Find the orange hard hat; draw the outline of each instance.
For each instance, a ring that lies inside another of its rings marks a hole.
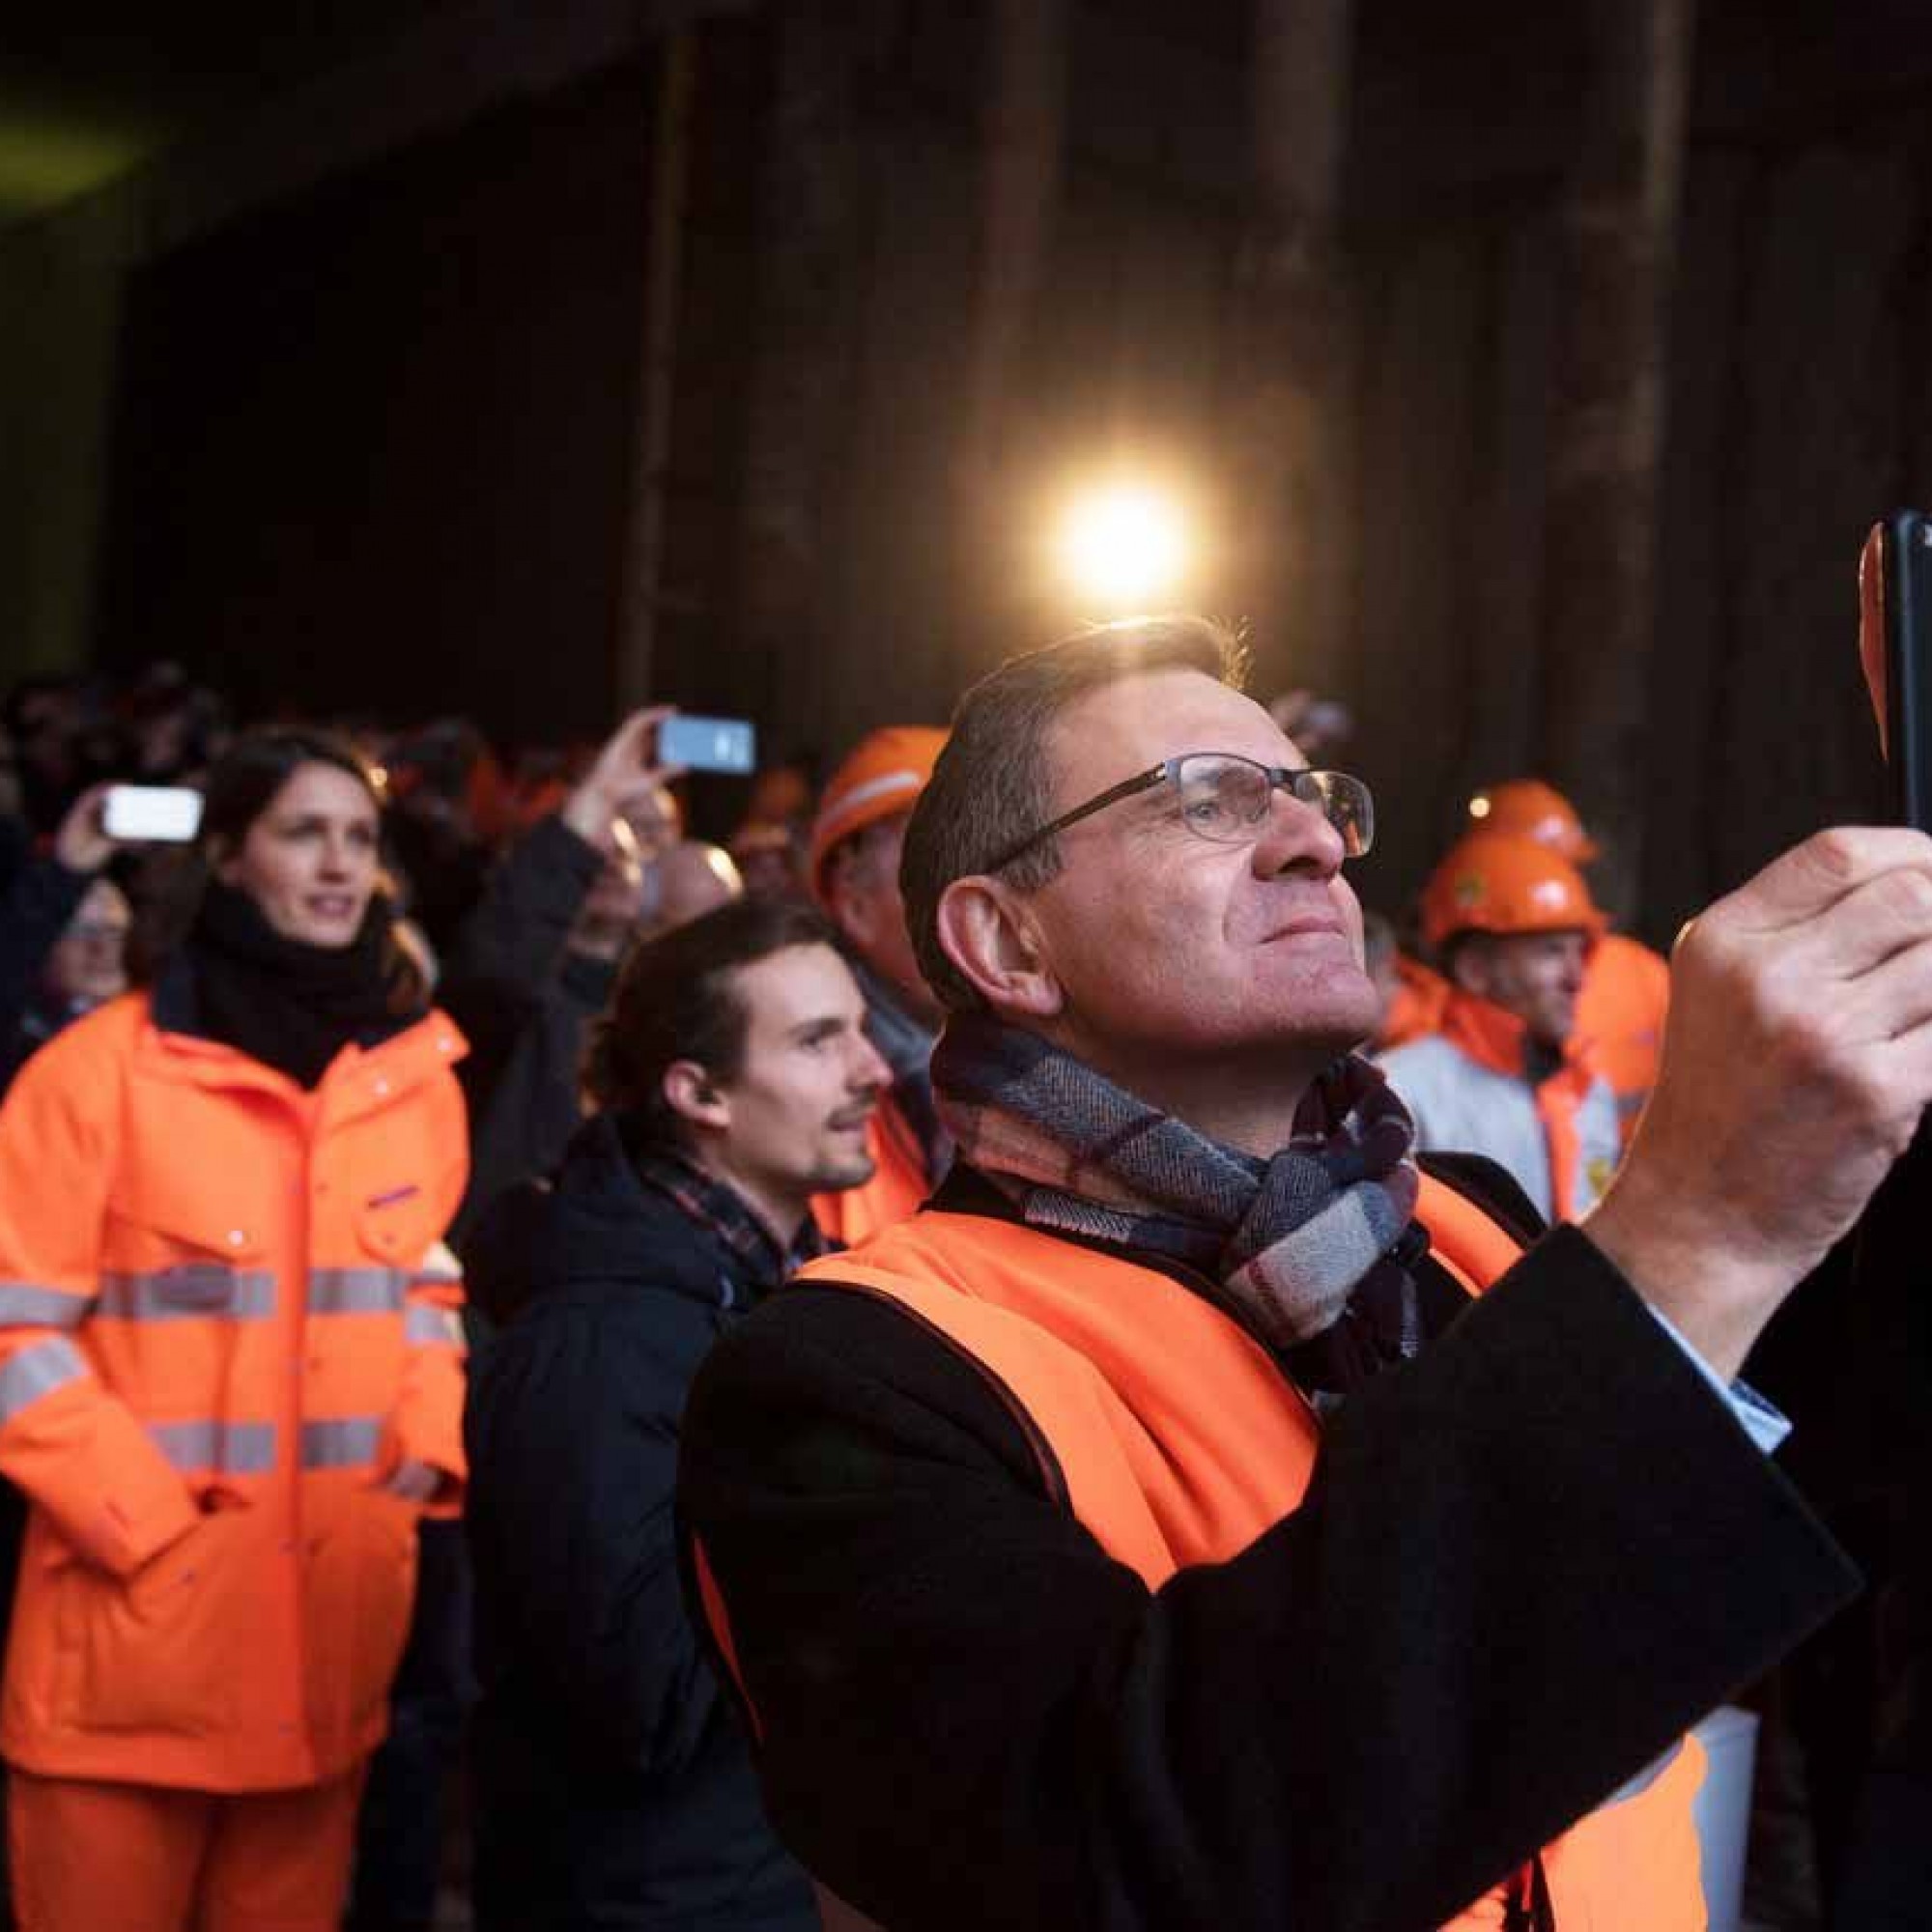
[[[1552,786],[1536,779],[1510,781],[1476,791],[1467,803],[1471,830],[1492,831],[1528,838],[1552,850],[1575,865],[1587,865],[1599,855],[1599,846],[1589,838],[1573,804]]]
[[[809,872],[813,895],[823,902],[826,891],[825,865],[835,848],[870,825],[894,815],[910,811],[930,777],[948,735],[943,728],[924,726],[890,726],[873,731],[857,745],[824,788],[810,838]]]
[[[1431,949],[1438,949],[1455,934],[1471,931],[1501,934],[1582,930],[1595,938],[1608,923],[1592,899],[1582,876],[1571,863],[1549,847],[1527,838],[1484,830],[1464,837],[1440,862],[1424,889],[1421,904],[1422,934]]]

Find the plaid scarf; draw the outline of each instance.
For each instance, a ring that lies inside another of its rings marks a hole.
[[[715,1236],[743,1266],[756,1297],[779,1288],[800,1265],[828,1252],[830,1245],[809,1211],[788,1247],[783,1250],[735,1189],[707,1173],[680,1150],[653,1142],[633,1151],[633,1165],[641,1182],[668,1197],[687,1218]]]
[[[1313,1088],[1296,1115],[1289,1145],[1265,1161],[1230,1148],[1135,1098],[1088,1065],[1030,1033],[971,1013],[952,1017],[932,1062],[938,1109],[964,1158],[1012,1200],[1028,1224],[1171,1259],[1211,1278],[1248,1324],[1284,1356],[1298,1382],[1313,1395],[1340,1396],[1420,1348],[1427,1326],[1410,1269],[1427,1245],[1412,1218],[1418,1190],[1412,1120],[1378,1069],[1357,1055],[1342,1058]]]

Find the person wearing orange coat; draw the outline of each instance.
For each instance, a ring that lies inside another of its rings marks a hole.
[[[929,1065],[940,1011],[919,971],[907,933],[898,874],[906,825],[947,739],[942,728],[890,725],[870,733],[853,750],[825,787],[811,834],[809,871],[813,895],[835,925],[867,1004],[867,1034],[894,1072],[894,1084],[872,1116],[867,1135],[874,1175],[858,1188],[815,1198],[812,1210],[821,1228],[837,1241],[850,1246],[913,1213],[931,1191],[951,1155],[932,1102]]]
[[[1606,924],[1579,872],[1548,848],[1524,838],[1481,832],[1460,840],[1433,873],[1421,900],[1424,938],[1448,974],[1449,990],[1437,1031],[1382,1053],[1379,1064],[1414,1118],[1418,1147],[1426,1151],[1457,1150],[1485,1155],[1509,1172],[1545,1221],[1578,1220],[1601,1198],[1617,1165],[1622,1144],[1614,1095],[1590,1041],[1577,1032],[1576,1014],[1588,965]]]
[[[462,1483],[460,1276],[442,1238],[468,1167],[456,1030],[395,973],[387,900],[379,893],[380,781],[353,750],[323,734],[272,732],[242,739],[212,774],[197,858],[206,877],[190,925],[147,984],[77,1021],[31,1061],[0,1110],[0,1469],[31,1502],[0,1712],[16,1912],[25,1932],[326,1932],[339,1918],[363,1767],[385,1730],[387,1690],[409,1623],[419,1515],[455,1510]]]
[[[1615,1094],[1626,1142],[1656,1082],[1669,998],[1669,966],[1662,956],[1629,935],[1605,930],[1591,953],[1577,1012],[1577,1032],[1593,1041],[1598,1063]],[[1600,853],[1570,800],[1541,780],[1516,780],[1480,790],[1468,802],[1469,828],[1529,838],[1578,868],[1587,868]]]

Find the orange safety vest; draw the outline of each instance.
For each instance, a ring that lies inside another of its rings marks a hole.
[[[875,1165],[871,1179],[855,1188],[816,1195],[810,1206],[820,1231],[847,1248],[855,1247],[917,1212],[933,1186],[920,1140],[889,1094],[882,1096],[867,1123],[867,1146]]]
[[[1600,1066],[1615,1093],[1626,1141],[1656,1081],[1669,999],[1669,963],[1636,940],[1614,932],[1603,935],[1591,952],[1577,1009],[1576,1031],[1593,1042]]]
[[[312,1092],[228,1046],[157,1029],[146,994],[129,994],[75,1023],[33,1056],[0,1108],[0,1469],[31,1501],[0,1706],[0,1754],[41,1775],[242,1792],[315,1784],[353,1766],[380,1742],[413,1595],[418,1510],[378,1487],[385,1469],[408,1458],[446,1471],[446,1509],[463,1475],[461,1276],[441,1239],[467,1178],[466,1114],[451,1065],[465,1048],[454,1025],[437,1013],[372,1049],[345,1048]]]
[[[1617,1128],[1600,1084],[1607,1080],[1596,1043],[1577,1023],[1566,1044],[1558,1066],[1528,1093],[1549,1155],[1551,1220],[1577,1220],[1605,1193],[1619,1156],[1615,1139]],[[1478,1065],[1519,1083],[1525,1064],[1525,1023],[1493,1003],[1453,987],[1441,1012],[1438,1036]],[[1579,1129],[1579,1122],[1589,1129],[1588,1141]]]
[[[1452,984],[1442,975],[1400,951],[1394,959],[1398,987],[1375,1043],[1378,1051],[1386,1051],[1439,1030]]]
[[[992,1375],[1014,1401],[1022,1423],[1057,1461],[1072,1512],[1109,1555],[1136,1570],[1152,1592],[1185,1567],[1229,1561],[1302,1502],[1317,1463],[1321,1432],[1310,1406],[1257,1340],[1204,1297],[1161,1272],[998,1218],[926,1210],[856,1253],[812,1262],[798,1278],[869,1293],[905,1308]],[[1541,1855],[1559,1932],[1702,1932],[1706,1919],[1691,1804],[1705,1770],[1701,1746],[1688,1738],[1663,1761],[1547,1848]],[[1519,1244],[1473,1203],[1425,1175],[1418,1210],[1435,1257],[1472,1293],[1481,1293],[1519,1258]],[[1508,1885],[1481,1897],[1450,1923],[1459,1932],[1504,1924]],[[729,1658],[728,1619],[712,1578],[699,1568],[708,1614]]]

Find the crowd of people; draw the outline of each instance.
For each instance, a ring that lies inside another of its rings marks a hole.
[[[1566,800],[1529,777],[1478,791],[1413,911],[1361,915],[1341,868],[1373,842],[1376,802],[1242,694],[1235,640],[1203,619],[1103,626],[1014,662],[968,693],[952,724],[875,729],[826,776],[768,774],[727,846],[692,838],[652,707],[590,749],[503,754],[465,722],[241,724],[179,672],[22,685],[4,711],[13,787],[0,896],[0,1465],[15,1524],[1,1731],[13,1910],[27,1932],[430,1925],[453,1785],[465,1795],[477,1926],[794,1932],[814,1926],[1701,1926],[1694,1722],[1843,1600],[1850,1571],[1768,1462],[1786,1425],[1733,1377],[1769,1315],[1849,1225],[1923,1100],[1914,1064],[1849,1078],[1851,1043],[1804,1030],[1742,958],[1766,905],[1821,975],[1866,979],[1905,942],[1865,936],[1884,882],[1928,867],[1909,835],[1829,835],[1700,920],[1666,1066],[1670,968],[1606,921],[1585,878],[1596,848]],[[1793,1202],[1776,1132],[1740,1151],[1733,1110],[1782,1078],[1822,1095],[1803,1125],[1819,1187]],[[196,791],[200,828],[185,842],[117,837],[109,794],[128,783]],[[1880,1016],[1895,1043],[1932,1008],[1902,977]]]

